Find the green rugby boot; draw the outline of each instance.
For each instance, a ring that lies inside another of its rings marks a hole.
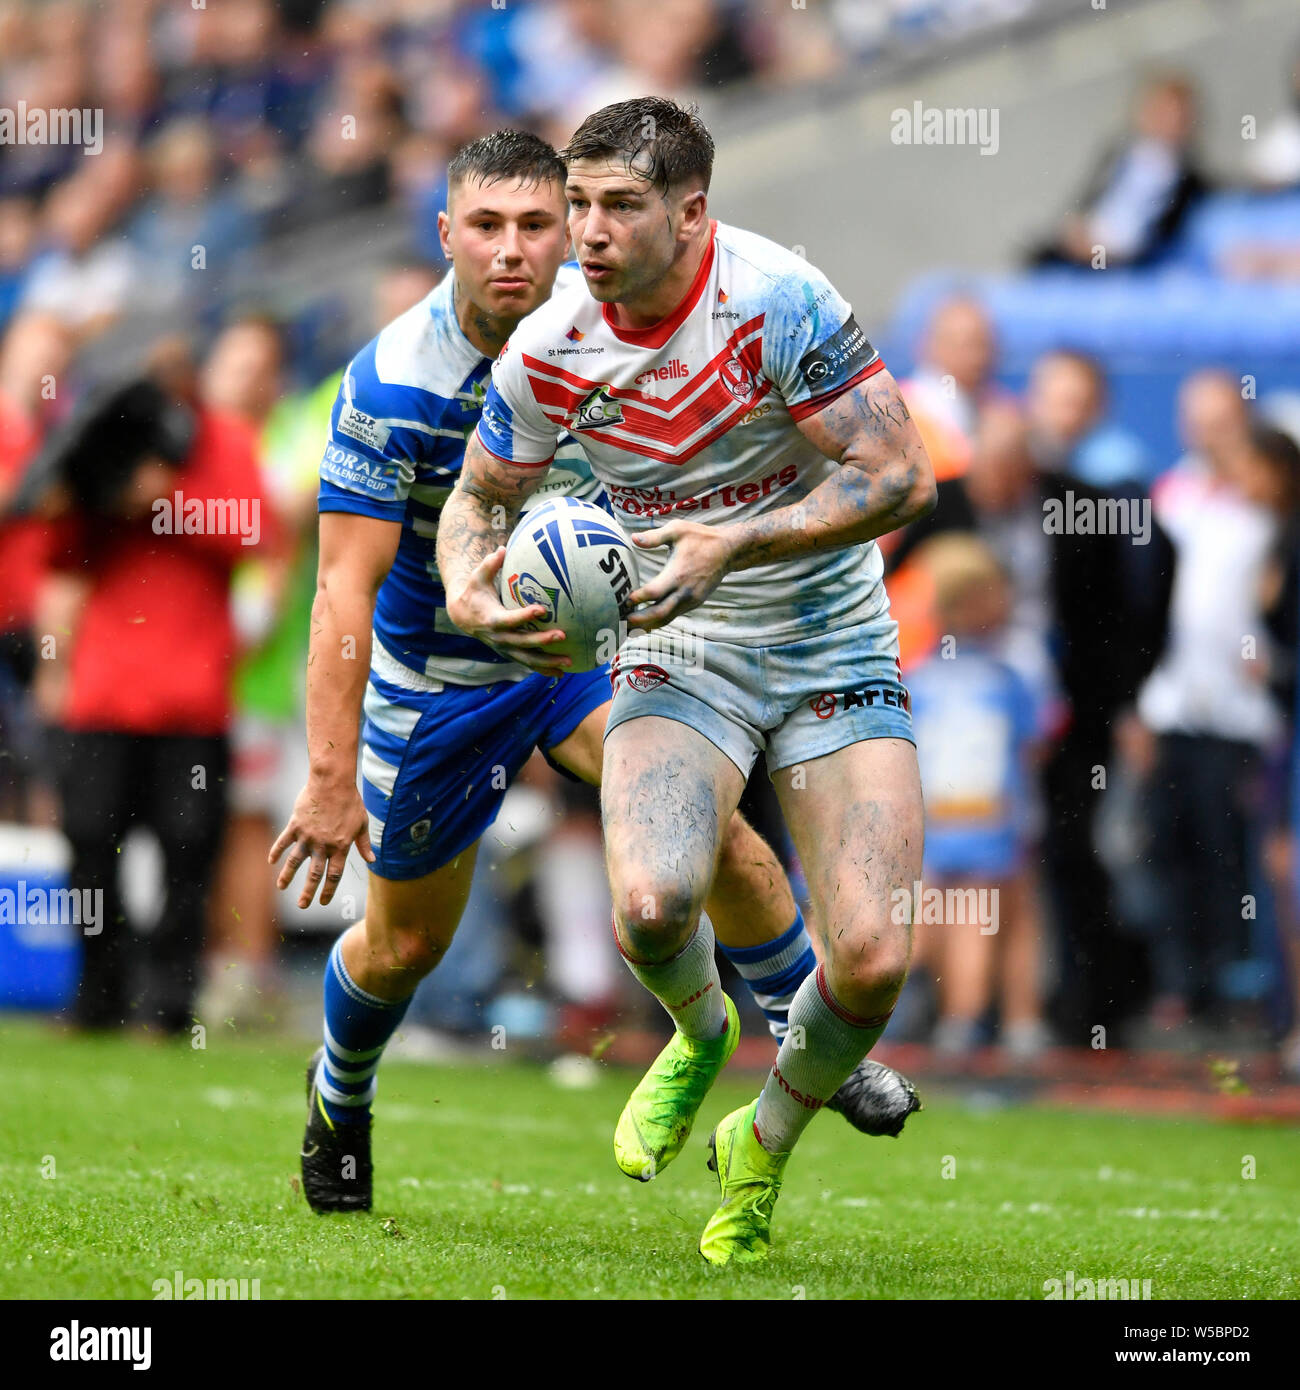
[[[741,1027],[734,1002],[724,993],[727,1027],[717,1039],[705,1041],[688,1038],[677,1030],[633,1092],[619,1118],[614,1137],[615,1161],[627,1176],[640,1181],[651,1181],[680,1151],[688,1137],[703,1099],[737,1046]]]
[[[710,1264],[749,1263],[766,1259],[770,1253],[770,1223],[790,1153],[772,1155],[760,1145],[754,1130],[757,1100],[723,1118],[711,1136],[708,1167],[718,1175],[722,1201],[706,1226],[700,1242],[699,1251]]]

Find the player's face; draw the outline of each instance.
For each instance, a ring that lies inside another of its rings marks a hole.
[[[484,182],[471,176],[455,187],[450,194],[448,211],[439,215],[439,229],[444,253],[452,261],[459,291],[491,316],[520,320],[548,298],[567,250],[564,192],[556,182],[532,183]]]
[[[569,232],[590,293],[600,302],[630,302],[647,295],[672,267],[677,253],[679,217],[672,196],[667,197],[647,179],[638,177],[621,164],[592,158],[571,163],[566,188],[569,203]]]

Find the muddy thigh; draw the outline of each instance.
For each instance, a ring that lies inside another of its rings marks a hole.
[[[737,766],[701,734],[675,720],[647,716],[620,724],[606,738],[602,798],[602,816],[608,869],[617,932],[625,950],[637,960],[666,960],[683,946],[693,930],[712,883],[718,859],[722,828],[728,824],[743,789],[743,779]]]
[[[884,738],[864,741],[780,772],[774,778],[782,808],[802,863],[812,899],[813,917],[831,990],[852,1012],[871,1017],[890,1011],[902,986],[910,960],[912,884],[920,878],[923,844],[923,808],[915,749],[907,740]]]

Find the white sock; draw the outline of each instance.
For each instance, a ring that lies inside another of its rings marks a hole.
[[[800,984],[790,1008],[789,1029],[759,1099],[755,1124],[760,1143],[771,1153],[788,1152],[816,1112],[831,1098],[883,1033],[889,1014],[866,1020],[853,1014],[835,1000],[825,980],[824,966],[820,966]]]
[[[685,946],[669,960],[659,963],[644,963],[633,959],[619,946],[629,967],[638,980],[659,999],[679,1030],[687,1037],[700,1040],[714,1040],[725,1030],[726,1016],[719,976],[714,956],[715,944],[711,923],[702,913],[697,927]]]

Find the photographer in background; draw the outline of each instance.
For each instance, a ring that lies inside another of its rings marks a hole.
[[[100,932],[83,936],[84,959],[73,1021],[83,1028],[117,1028],[130,1021],[173,1035],[189,1028],[208,888],[225,814],[230,678],[235,649],[230,600],[231,570],[273,535],[273,518],[265,499],[249,427],[199,401],[194,369],[183,344],[171,340],[156,350],[148,378],[93,395],[35,461],[22,487],[25,506],[52,521],[51,565],[40,599],[36,630],[57,635],[53,658],[39,663],[35,691],[45,717],[55,728],[64,831],[72,847],[71,887],[102,892]],[[161,913],[138,972],[117,879],[120,846],[129,828],[147,825],[161,843],[165,883]]]

